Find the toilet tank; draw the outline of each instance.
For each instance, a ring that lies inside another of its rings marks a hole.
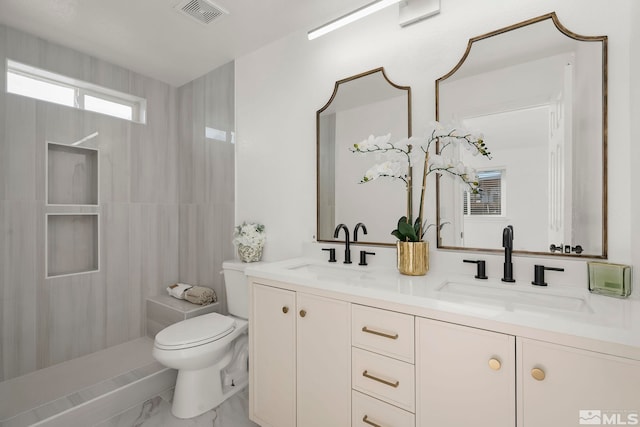
[[[223,267],[225,287],[227,299],[227,305],[229,314],[245,319],[248,319],[248,307],[249,303],[248,286],[248,281],[245,275],[245,271],[247,264],[238,260],[232,260],[223,262]]]

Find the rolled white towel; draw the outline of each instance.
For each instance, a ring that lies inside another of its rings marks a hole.
[[[167,291],[169,295],[174,297],[178,299],[185,299],[185,292],[193,287],[192,285],[185,284],[181,283],[177,283],[167,287]]]
[[[194,286],[186,291],[184,295],[184,299],[194,304],[207,305],[217,301],[217,297],[215,291],[211,288],[199,286]]]

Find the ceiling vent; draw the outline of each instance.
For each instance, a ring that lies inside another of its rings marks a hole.
[[[202,24],[208,24],[220,17],[229,13],[223,8],[207,0],[184,0],[174,7],[176,10],[192,19],[193,19]]]

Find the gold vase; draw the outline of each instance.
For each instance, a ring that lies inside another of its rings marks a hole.
[[[415,276],[425,275],[429,269],[429,246],[428,242],[413,242],[397,241],[397,267],[401,274]]]

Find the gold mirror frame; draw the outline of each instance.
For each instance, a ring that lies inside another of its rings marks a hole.
[[[607,259],[608,244],[607,225],[608,221],[607,214],[607,201],[608,197],[607,184],[607,95],[607,36],[585,36],[577,34],[569,30],[560,23],[554,11],[547,14],[534,18],[482,35],[469,39],[466,50],[454,68],[435,82],[435,98],[436,120],[440,120],[440,84],[458,71],[469,55],[474,43],[483,40],[550,19],[558,31],[568,37],[580,41],[602,43],[602,171],[602,231],[602,250],[600,254],[588,253],[577,254],[571,253],[542,252],[531,250],[513,250],[514,253],[533,255],[563,256]],[[441,228],[437,227],[437,248],[446,250],[488,252],[501,252],[501,249],[474,247],[447,246],[441,244]],[[436,210],[437,224],[442,224],[441,212],[440,175],[436,179]],[[491,148],[490,141],[488,147]]]
[[[330,98],[326,104],[316,112],[316,208],[316,239],[318,242],[335,243],[338,239],[327,238],[321,230],[322,226],[322,208],[321,195],[323,190],[322,185],[321,172],[322,168],[321,161],[321,114],[329,109],[332,103],[336,99],[340,87],[353,81],[379,73],[390,87],[402,91],[406,91],[407,105],[407,137],[411,136],[412,123],[411,118],[411,88],[408,86],[401,86],[391,81],[386,74],[383,67],[379,67],[362,73],[345,78],[335,82],[333,92]],[[366,241],[366,236],[361,233],[357,242],[351,242],[355,244],[378,246],[395,246],[395,242],[388,242]],[[397,219],[395,216],[389,223],[388,229],[390,234]],[[346,224],[350,229],[357,224]],[[399,189],[398,193],[405,197],[403,192]],[[334,227],[338,224],[331,224]]]

